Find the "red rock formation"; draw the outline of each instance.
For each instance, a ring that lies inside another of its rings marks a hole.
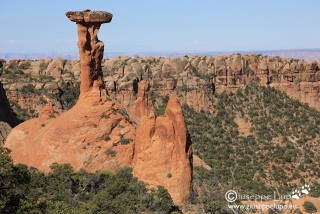
[[[150,81],[150,90],[156,91],[164,95],[170,93],[178,91],[188,92],[178,96],[181,103],[188,103],[193,108],[200,111],[201,109],[209,110],[210,97],[213,91],[210,83],[214,83],[216,92],[229,91],[234,91],[248,84],[253,84],[268,85],[286,92],[295,99],[297,99],[302,102],[308,102],[310,106],[320,110],[320,74],[319,70],[320,60],[307,62],[303,60],[288,59],[277,57],[265,56],[254,54],[234,54],[226,56],[194,56],[166,59],[161,57],[157,58],[150,57],[146,58],[132,58],[124,56],[106,60],[102,60],[104,74],[109,74],[105,79],[109,94],[118,99],[127,108],[131,108],[136,99],[135,91],[133,81],[144,80]],[[28,60],[19,60],[1,61],[4,67],[3,72],[18,69],[33,76],[37,76],[40,74],[46,74],[57,77],[61,77],[66,81],[71,72],[74,76],[73,82],[80,76],[80,65],[79,61],[70,61],[58,58],[53,60],[40,60],[36,61]],[[25,83],[7,83],[7,87],[8,91],[7,95],[9,99],[18,102],[21,107],[25,106],[34,109],[38,112],[43,107],[35,109],[38,104],[30,105],[31,98],[26,100],[23,96],[11,97],[22,88]],[[55,93],[59,92],[58,85],[54,82],[43,85],[46,89],[51,90]],[[43,83],[39,83],[35,87],[40,90]],[[61,70],[69,72],[65,74],[61,74]],[[59,111],[58,103],[56,103],[56,111]]]
[[[95,11],[86,10],[82,11],[70,11],[65,14],[72,21],[77,22],[78,34],[78,45],[80,58],[81,70],[81,86],[80,88],[81,96],[85,96],[86,92],[89,92],[93,86],[100,88],[104,87],[103,86],[103,75],[101,67],[101,61],[103,57],[104,45],[102,41],[99,41],[97,35],[99,30],[102,23],[109,23],[112,19],[113,14],[102,11]]]
[[[51,163],[70,163],[76,171],[82,168],[92,172],[103,170],[116,171],[127,164],[133,167],[134,175],[140,179],[148,182],[152,186],[162,185],[168,189],[176,204],[187,202],[191,187],[192,163],[192,149],[180,105],[176,98],[170,99],[164,116],[156,119],[149,91],[149,84],[143,81],[138,84],[138,97],[129,113],[117,102],[111,99],[102,88],[103,87],[101,67],[100,63],[103,55],[103,43],[97,40],[97,34],[100,24],[111,21],[112,14],[104,12],[92,12],[88,10],[81,12],[70,12],[66,14],[70,20],[77,22],[79,39],[78,43],[81,62],[81,85],[80,98],[74,107],[61,115],[56,115],[52,105],[48,105],[44,109],[41,117],[29,120],[14,128],[7,138],[5,145],[12,150],[11,155],[15,163],[23,163],[37,168],[48,173]],[[134,125],[133,120],[143,121],[138,128]]]
[[[54,117],[59,116],[59,113],[54,110],[53,105],[50,101],[42,110],[40,117]]]
[[[150,89],[149,83],[145,81],[141,81],[138,85],[138,92],[137,99],[134,103],[132,107],[132,113],[137,119],[138,124],[140,124],[142,118],[143,120],[145,117],[150,118],[154,118],[155,116],[155,110],[153,106],[152,99],[149,92],[149,87]]]
[[[135,154],[132,162],[134,175],[153,186],[161,185],[168,189],[175,202],[179,204],[187,202],[191,188],[192,156],[192,151],[191,142],[188,136],[180,103],[176,98],[171,98],[168,103],[164,116],[160,116],[156,118],[149,118],[143,121],[141,125],[138,129],[135,144]]]

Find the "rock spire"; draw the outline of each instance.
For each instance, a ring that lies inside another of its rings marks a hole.
[[[101,61],[103,57],[104,49],[104,43],[98,39],[97,35],[100,28],[101,24],[111,22],[113,15],[110,13],[103,11],[91,11],[87,9],[83,11],[72,11],[66,12],[66,15],[71,21],[76,22],[78,30],[78,45],[80,58],[81,72],[81,77],[80,96],[84,96],[93,88],[91,87],[96,87],[100,89],[104,88],[103,75],[101,67]]]

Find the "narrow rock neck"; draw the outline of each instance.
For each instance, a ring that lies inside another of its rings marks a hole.
[[[86,23],[82,22],[77,24],[78,30],[78,44],[80,59],[81,71],[81,75],[80,77],[81,81],[80,92],[80,96],[83,96],[89,92],[90,92],[93,87],[99,88],[100,90],[104,88],[103,73],[101,67],[101,62],[103,57],[104,51],[104,43],[101,41],[99,41],[97,36],[101,23]]]

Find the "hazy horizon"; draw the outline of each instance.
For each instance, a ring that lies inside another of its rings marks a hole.
[[[76,2],[58,0],[54,1],[31,1],[14,0],[1,2],[0,15],[3,30],[0,35],[0,53],[78,53],[77,46],[77,33],[76,24],[72,22],[65,16],[65,12],[72,10],[82,10],[88,8],[92,10],[104,10],[113,14],[113,20],[108,24],[103,24],[98,35],[105,45],[105,53],[132,52],[136,53],[157,52],[232,52],[262,50],[266,51],[296,49],[308,49],[319,48],[320,40],[320,28],[315,27],[320,2],[315,0],[305,1],[294,0],[289,2],[272,0],[267,2],[248,0],[244,2],[235,0],[225,1],[205,0],[198,3],[190,0],[178,1],[151,1],[142,0],[117,2],[113,1],[90,1],[80,0]]]
[[[273,56],[277,56],[285,58],[303,59],[307,61],[312,60],[320,60],[320,48],[316,48],[312,49],[302,49],[280,50],[262,50],[240,51],[218,52],[206,51],[208,52],[185,52],[181,51],[171,52],[118,52],[106,52],[105,50],[104,57],[106,59],[111,59],[115,58],[119,56],[140,57],[149,57],[147,56],[156,57],[179,57],[187,55],[192,56],[198,55],[207,56],[228,55],[236,53],[245,54],[259,54]],[[10,60],[17,59],[26,59],[34,60],[48,58],[55,58],[59,57],[71,60],[76,60],[80,58],[78,52],[67,52],[37,53],[27,53],[15,52],[1,53],[0,51],[0,59]]]

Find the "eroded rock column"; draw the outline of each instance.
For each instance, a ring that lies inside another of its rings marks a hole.
[[[80,78],[81,82],[80,91],[80,96],[83,96],[89,92],[94,86],[100,89],[104,88],[103,73],[101,67],[101,61],[103,57],[104,49],[104,43],[98,39],[97,35],[100,28],[101,24],[105,23],[109,23],[112,19],[113,14],[103,11],[95,11],[86,10],[82,11],[70,11],[65,14],[71,21],[76,22],[78,30],[78,45],[80,58],[81,70],[81,74]]]

